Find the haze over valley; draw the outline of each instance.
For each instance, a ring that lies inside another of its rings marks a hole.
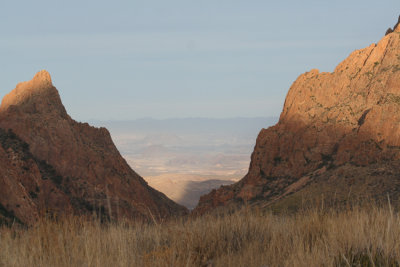
[[[145,178],[149,185],[164,193],[173,200],[191,209],[195,207],[200,196],[222,185],[230,184],[242,178],[247,172],[257,136],[260,130],[276,123],[279,118],[271,117],[260,117],[258,118],[233,118],[221,119],[201,118],[167,119],[160,120],[148,118],[126,121],[94,121],[90,124],[105,127],[109,130],[116,145],[122,155],[136,172]]]

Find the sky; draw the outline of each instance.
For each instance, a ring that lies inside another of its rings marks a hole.
[[[0,98],[12,90],[18,82],[30,80],[38,70],[45,69],[49,71],[69,114],[78,121],[97,120],[128,120],[146,117],[159,118],[205,117],[214,118],[279,116],[287,92],[291,85],[300,74],[315,68],[321,71],[330,71],[353,51],[377,42],[383,37],[387,28],[394,26],[400,12],[400,0],[380,1],[361,0],[311,1],[206,0],[198,1],[156,0],[129,1],[89,0],[7,1],[0,1]]]

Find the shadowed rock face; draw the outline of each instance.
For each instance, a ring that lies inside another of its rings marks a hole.
[[[393,32],[387,35],[378,43],[354,52],[331,73],[321,73],[317,70],[312,70],[300,76],[293,84],[288,92],[278,124],[259,133],[247,175],[239,182],[230,186],[225,186],[202,197],[194,213],[203,213],[217,207],[246,202],[254,202],[273,203],[317,181],[324,172],[324,177],[329,170],[346,166],[346,170],[362,166],[386,166],[398,162],[400,155],[400,29],[398,25]]]
[[[21,140],[11,131],[7,131],[0,129],[0,187],[1,191],[0,198],[0,224],[4,222],[11,222],[14,220],[28,224],[32,224],[37,219],[39,215],[47,212],[56,213],[73,211],[71,200],[60,185],[61,178],[52,167],[34,157],[29,151],[29,146]],[[76,206],[77,210],[80,207]]]
[[[30,81],[21,83],[3,99],[0,109],[0,127],[6,130],[11,129],[21,140],[29,145],[32,156],[50,166],[60,176],[58,188],[62,188],[67,192],[59,193],[67,199],[59,205],[62,210],[71,210],[77,213],[99,211],[107,216],[115,218],[164,218],[169,216],[186,214],[187,210],[169,199],[163,194],[150,187],[141,177],[132,170],[121,156],[113,143],[109,133],[105,128],[94,128],[85,123],[79,123],[70,118],[63,106],[57,90],[52,84],[51,77],[47,71],[41,71]],[[4,199],[1,203],[4,207],[9,207]],[[37,215],[33,214],[26,217],[35,218]],[[28,203],[25,210],[30,210]],[[15,208],[11,209],[18,216]],[[22,219],[27,222],[32,219]],[[69,209],[63,207],[64,203]],[[14,175],[17,179],[20,175]],[[25,199],[31,199],[28,195]]]

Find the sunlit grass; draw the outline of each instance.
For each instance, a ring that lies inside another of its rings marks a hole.
[[[379,207],[374,205],[369,207],[355,207],[340,211],[328,210],[309,210],[290,215],[275,215],[244,209],[234,213],[217,216],[207,215],[199,218],[181,219],[158,224],[125,222],[102,224],[95,220],[89,222],[75,216],[57,221],[44,219],[28,229],[15,226],[10,228],[4,227],[0,229],[0,266],[223,266],[400,266],[400,215],[393,212],[390,207]]]

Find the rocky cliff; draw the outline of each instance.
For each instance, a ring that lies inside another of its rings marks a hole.
[[[61,176],[59,176],[51,166],[33,156],[29,151],[29,145],[17,137],[11,130],[7,131],[0,129],[0,188],[1,192],[0,197],[0,224],[5,223],[11,223],[15,221],[31,224],[43,213],[49,212],[56,213],[63,212],[68,213],[73,211],[70,199],[60,186]]]
[[[322,73],[315,69],[299,76],[288,92],[279,122],[274,126],[263,130],[259,133],[247,175],[239,182],[230,186],[225,186],[202,197],[194,213],[202,213],[218,207],[233,204],[261,202],[265,205],[270,205],[300,192],[334,194],[338,196],[350,191],[351,184],[357,184],[373,195],[388,194],[397,199],[400,188],[398,184],[400,172],[397,167],[400,156],[400,26],[397,24],[395,29],[376,44],[354,52],[336,67],[333,73]]]
[[[109,218],[163,218],[187,213],[186,208],[178,205],[159,192],[147,185],[145,181],[129,167],[116,148],[108,131],[104,128],[97,128],[73,120],[67,113],[47,71],[41,71],[30,81],[21,83],[3,99],[0,109],[0,131],[6,144],[13,138],[16,148],[5,146],[0,147],[0,155],[1,191],[0,202],[2,209],[28,223],[34,221],[42,211],[71,212],[79,214],[96,213]],[[45,169],[51,171],[55,179],[46,179]]]

